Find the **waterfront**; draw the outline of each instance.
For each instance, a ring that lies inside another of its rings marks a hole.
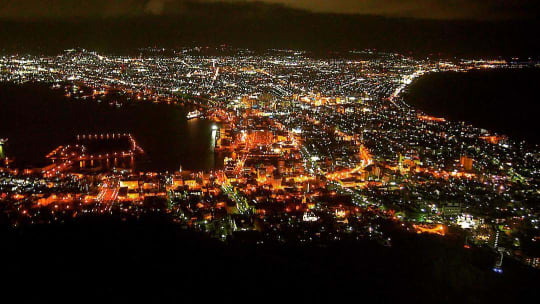
[[[527,303],[540,296],[540,147],[521,139],[519,128],[535,132],[536,78],[525,72],[540,63],[540,21],[532,0],[497,1],[389,0],[352,1],[228,0],[122,0],[48,1],[2,1],[0,46],[0,258],[4,263],[3,297],[42,303],[68,301],[173,303],[178,302],[257,302],[339,303],[354,300],[372,303]],[[407,102],[410,87],[432,78],[445,78],[416,94],[419,103]],[[477,80],[449,81],[455,74],[457,79],[478,76]],[[513,72],[509,76],[491,77],[501,70]],[[432,112],[419,101],[440,109]]]
[[[429,114],[457,121],[464,121],[478,127],[496,131],[509,136],[518,140],[524,139],[532,143],[540,143],[540,136],[537,131],[537,118],[540,114],[540,107],[536,89],[536,85],[540,80],[540,69],[512,69],[474,70],[466,72],[442,72],[428,74],[418,79],[411,85],[405,98],[406,102],[425,111]]]
[[[171,129],[187,123],[185,113],[175,114],[176,109],[197,110],[206,117],[220,123],[220,137],[214,148],[228,154],[223,169],[207,174],[200,172],[151,172],[143,169],[135,174],[117,169],[97,175],[94,167],[103,165],[103,154],[87,147],[61,147],[46,158],[62,160],[46,168],[40,167],[22,171],[4,167],[0,188],[5,201],[5,222],[15,227],[63,222],[67,219],[106,214],[126,220],[158,212],[186,229],[198,231],[225,242],[251,240],[258,244],[277,243],[327,245],[333,242],[371,240],[385,247],[395,246],[394,235],[385,230],[383,223],[390,221],[404,234],[429,234],[449,240],[454,237],[461,251],[490,247],[494,256],[486,260],[487,270],[502,275],[504,256],[534,267],[540,267],[540,259],[536,254],[538,183],[538,149],[452,119],[430,116],[405,104],[401,94],[413,80],[429,71],[467,71],[472,69],[523,68],[527,66],[494,60],[422,61],[397,54],[358,52],[360,56],[371,55],[367,60],[318,59],[291,52],[269,56],[245,56],[245,50],[237,49],[237,56],[199,56],[186,54],[176,57],[156,56],[158,49],[137,57],[102,55],[92,51],[69,50],[57,57],[7,57],[0,59],[4,67],[1,79],[14,83],[55,83],[61,95],[69,97],[68,103],[49,100],[32,105],[16,100],[9,104],[26,106],[38,111],[33,117],[13,106],[12,117],[26,117],[24,122],[8,117],[4,119],[18,123],[21,130],[44,129],[39,120],[58,121],[61,126],[72,124],[80,131],[81,117],[87,117],[96,126],[125,127],[130,147],[108,148],[104,159],[119,152],[130,163],[139,146],[147,151],[148,160],[154,158],[152,140],[163,139],[168,154],[173,143],[194,145],[189,136],[170,140]],[[90,140],[111,141],[107,135],[94,135],[107,130],[89,130],[88,123],[83,130],[94,133]],[[48,94],[34,94],[28,89],[29,99]],[[187,109],[171,105],[190,103]],[[58,114],[75,105],[66,116]],[[77,110],[80,104],[94,105]],[[216,129],[211,122],[209,133]],[[83,163],[90,161],[90,169]]]
[[[45,155],[58,146],[72,142],[78,134],[125,132],[132,134],[145,152],[143,159],[138,163],[137,168],[141,170],[172,171],[177,170],[181,166],[188,170],[212,170],[216,164],[213,148],[212,129],[213,122],[202,119],[186,120],[186,107],[146,102],[131,102],[119,107],[101,102],[89,101],[64,97],[63,91],[50,89],[50,85],[38,84],[27,84],[23,85],[4,84],[0,86],[0,101],[3,111],[0,111],[0,138],[9,138],[9,154],[16,156],[16,166],[33,166],[46,164]]]

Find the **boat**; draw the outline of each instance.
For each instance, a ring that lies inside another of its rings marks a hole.
[[[187,114],[187,119],[189,120],[197,118],[198,118],[203,114],[200,111],[196,110],[192,111]]]

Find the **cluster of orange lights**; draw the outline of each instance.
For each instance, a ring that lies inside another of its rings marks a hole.
[[[438,178],[448,179],[449,177],[458,178],[464,178],[469,179],[478,177],[477,176],[477,175],[473,173],[460,171],[450,171],[450,172],[443,170],[434,170],[425,168],[417,167],[415,169],[416,174],[417,173],[424,173],[431,174],[433,177]]]
[[[434,226],[424,225],[418,225],[414,224],[413,227],[418,234],[426,233],[431,234],[437,234],[442,236],[446,235],[447,228],[443,225],[439,224]]]
[[[498,144],[502,139],[503,141],[504,137],[498,136],[481,136],[483,137],[479,137],[479,138],[488,142],[489,143],[494,144]]]
[[[431,116],[423,115],[418,115],[418,117],[420,120],[429,121],[440,122],[444,122],[447,121],[443,118],[440,118]]]

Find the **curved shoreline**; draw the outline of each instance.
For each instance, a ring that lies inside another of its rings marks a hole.
[[[0,133],[0,137],[8,137],[10,141],[9,154],[14,155],[17,166],[38,166],[46,164],[45,155],[56,147],[70,142],[75,139],[76,134],[85,133],[133,132],[135,139],[139,142],[147,154],[141,162],[141,169],[156,171],[176,170],[180,165],[189,170],[209,170],[215,168],[215,155],[211,151],[210,138],[212,122],[204,120],[187,121],[185,117],[185,109],[166,104],[140,103],[129,102],[119,108],[107,104],[107,99],[102,102],[87,101],[64,96],[62,91],[51,90],[48,84],[27,84],[19,85],[7,83],[0,83],[0,98],[5,111],[0,114],[3,129]]]
[[[533,91],[535,82],[540,81],[540,69],[498,69],[489,71],[447,72],[429,73],[413,81],[403,94],[404,101],[409,105],[419,109],[431,115],[439,116],[458,121],[464,121],[477,127],[504,134],[514,139],[519,140],[523,139],[532,143],[540,143],[540,137],[535,131],[536,119],[540,114],[538,102],[540,101]]]

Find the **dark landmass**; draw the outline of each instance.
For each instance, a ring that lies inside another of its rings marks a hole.
[[[540,40],[534,38],[540,36],[540,23],[536,20],[508,20],[486,21],[450,20],[433,20],[322,13],[313,13],[281,6],[261,3],[203,3],[187,2],[180,13],[168,15],[106,18],[75,18],[31,20],[26,21],[5,19],[0,22],[0,47],[5,53],[27,52],[56,54],[65,48],[82,47],[102,52],[123,53],[132,52],[135,48],[152,46],[172,48],[194,45],[217,45],[224,44],[255,49],[280,48],[305,49],[320,54],[341,50],[373,48],[384,51],[399,52],[416,56],[432,55],[447,57],[457,56],[461,57],[536,56],[540,53]]]
[[[484,303],[489,301],[514,303],[537,298],[538,271],[517,264],[510,260],[505,260],[504,274],[496,274],[491,269],[494,259],[489,251],[480,249],[464,249],[460,240],[394,232],[392,249],[370,242],[337,242],[324,245],[265,244],[256,245],[253,237],[237,235],[227,243],[211,239],[202,234],[182,230],[161,215],[147,216],[137,220],[122,221],[114,217],[84,217],[61,224],[31,226],[16,228],[1,227],[0,257],[4,263],[3,274],[7,279],[3,296],[14,295],[21,300],[47,301],[65,299],[76,301],[142,301],[231,300],[250,303],[261,299],[285,301],[295,300],[332,302],[350,299],[380,302],[385,301],[427,303]]]
[[[540,69],[500,69],[502,70],[470,71],[465,73],[449,72],[429,74],[415,81],[410,87],[405,97],[406,102],[425,111],[430,114],[455,120],[468,122],[477,127],[499,132],[518,140],[524,139],[532,143],[540,143],[540,135],[538,131],[538,117],[540,117],[540,101],[537,89],[540,82]]]

